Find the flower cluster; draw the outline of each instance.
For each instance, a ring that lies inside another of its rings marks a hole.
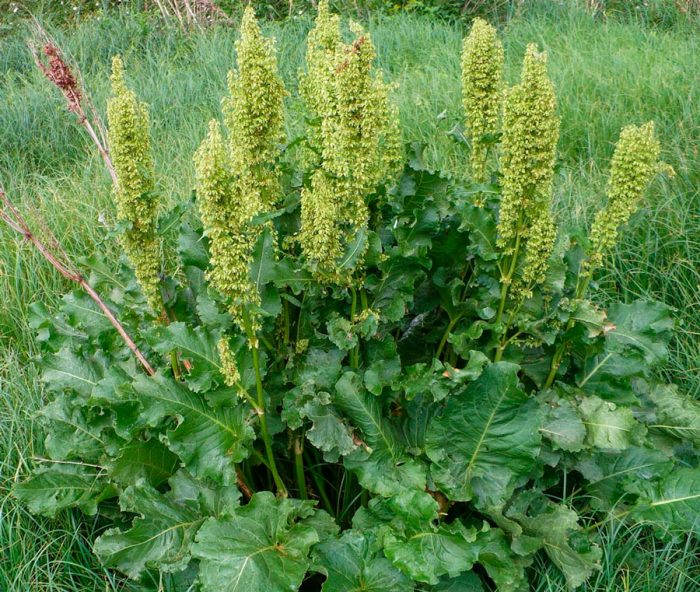
[[[230,387],[240,386],[241,378],[236,358],[230,347],[230,344],[228,338],[224,336],[217,343],[217,347],[221,363],[220,371],[224,379],[225,384]]]
[[[618,234],[618,228],[626,223],[635,211],[646,188],[660,167],[659,158],[660,146],[655,134],[653,121],[641,126],[629,125],[622,130],[613,155],[608,188],[608,202],[605,208],[597,212],[592,227],[590,236],[591,252],[585,264],[584,272],[590,274],[591,270],[601,264],[605,253],[615,244]]]
[[[279,198],[280,193],[278,164],[284,119],[283,100],[287,93],[277,71],[277,64],[273,41],[262,36],[252,8],[245,9],[241,29],[241,36],[237,43],[237,69],[229,75],[230,96],[223,100],[225,119],[229,133],[229,143],[225,143],[219,124],[215,120],[210,123],[208,135],[195,155],[197,195],[202,221],[210,243],[210,281],[215,288],[229,299],[229,309],[238,325],[251,335],[259,329],[259,320],[254,308],[260,304],[260,296],[249,275],[252,252],[263,227],[250,224],[253,217],[270,209]]]
[[[156,230],[156,220],[158,204],[154,191],[154,170],[150,144],[148,108],[145,103],[139,102],[134,92],[125,85],[123,62],[118,55],[113,59],[111,76],[112,92],[107,107],[110,149],[118,183],[114,190],[118,220],[127,226],[122,239],[124,250],[134,268],[136,277],[152,309],[156,311],[162,306],[159,289],[160,255],[160,242]]]
[[[373,69],[376,53],[369,35],[358,26],[353,26],[354,40],[347,45],[341,42],[338,18],[329,15],[327,3],[322,1],[314,32],[309,36],[308,69],[302,80],[301,91],[313,116],[319,120],[320,127],[311,137],[317,144],[320,164],[312,175],[311,184],[302,191],[302,226],[300,237],[302,248],[309,264],[320,280],[347,281],[348,277],[339,276],[336,266],[345,246],[367,223],[369,214],[366,199],[381,181],[387,178],[396,170],[401,159],[402,145],[397,111],[389,100],[389,87]]]
[[[243,14],[240,39],[236,42],[237,60],[237,69],[229,73],[228,82],[230,96],[224,99],[223,104],[226,126],[230,133],[230,154],[240,191],[259,201],[261,209],[267,209],[277,201],[280,195],[278,161],[280,153],[280,146],[284,140],[284,99],[288,94],[278,73],[273,39],[266,38],[262,35],[252,7],[248,6]]]
[[[547,75],[547,61],[545,53],[539,53],[535,44],[530,44],[526,51],[520,83],[506,92],[504,114],[501,163],[502,173],[502,194],[498,225],[498,244],[507,253],[517,257],[518,241],[524,242],[525,262],[521,279],[523,290],[526,295],[531,286],[543,280],[556,236],[556,228],[552,218],[551,203],[556,147],[559,135],[559,119],[555,112],[556,100],[553,86]]]
[[[258,231],[250,223],[251,219],[261,208],[256,194],[241,191],[234,173],[231,158],[226,148],[218,122],[212,121],[209,126],[209,132],[194,156],[196,175],[197,199],[201,217],[206,234],[210,241],[210,268],[208,275],[211,284],[222,294],[229,298],[229,310],[239,325],[243,327],[245,308],[259,303],[260,297],[249,276],[249,267]]]
[[[488,143],[484,141],[485,136],[496,134],[501,107],[502,96],[501,89],[504,58],[504,50],[494,27],[481,18],[475,18],[470,34],[464,41],[462,55],[462,88],[464,108],[467,116],[466,128],[472,144],[471,155],[471,164],[472,176],[476,182],[484,182],[486,178],[486,166]]]

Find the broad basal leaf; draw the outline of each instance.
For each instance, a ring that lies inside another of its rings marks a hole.
[[[351,530],[346,532],[338,539],[329,539],[316,545],[313,550],[315,567],[327,576],[322,588],[323,592],[405,592],[412,589],[411,580],[395,567],[382,554],[378,547],[374,536],[370,533],[366,534]]]
[[[177,455],[192,474],[200,478],[211,478],[216,482],[228,484],[236,480],[234,464],[240,462],[248,456],[250,443],[254,440],[254,432],[251,426],[251,413],[248,407],[238,400],[232,400],[231,405],[212,408],[202,396],[162,375],[150,378],[140,376],[134,383],[134,389],[139,396],[143,407],[141,419],[150,426],[159,426],[166,419],[175,421],[177,425],[166,432],[168,448]]]
[[[356,448],[349,426],[332,403],[331,393],[341,373],[342,363],[345,352],[338,350],[330,350],[310,349],[300,370],[295,373],[293,380],[297,386],[285,395],[282,418],[292,430],[300,428],[306,418],[312,422],[312,427],[305,433],[308,440],[317,448],[323,451],[325,460],[336,462],[339,456],[347,454]]]
[[[631,511],[632,518],[644,522],[652,523],[661,534],[672,535],[700,532],[700,469],[694,468],[676,468],[661,481],[640,481],[634,489],[641,497]]]
[[[89,515],[95,515],[98,503],[117,495],[117,490],[107,482],[103,475],[98,473],[98,469],[75,464],[54,464],[47,468],[38,469],[28,480],[18,484],[13,489],[14,495],[34,513],[54,517],[58,512],[67,508],[77,507]]]
[[[94,551],[106,566],[117,569],[133,579],[139,579],[146,569],[159,569],[165,572],[181,571],[186,568],[190,560],[190,549],[195,534],[205,519],[199,507],[181,503],[171,495],[161,493],[144,482],[140,482],[135,485],[128,487],[120,497],[120,506],[124,512],[131,512],[138,515],[130,529],[123,531],[117,528],[108,530],[94,542]]]
[[[168,479],[176,470],[180,462],[177,456],[155,437],[148,440],[135,440],[124,446],[117,457],[108,463],[108,470],[110,478],[119,483],[126,485],[142,480],[153,486],[158,486]]]
[[[155,325],[149,333],[149,340],[155,350],[164,355],[168,355],[173,351],[178,352],[185,378],[191,390],[198,392],[209,390],[218,374],[220,366],[217,347],[219,336],[218,332],[211,332],[201,327],[193,328],[182,322],[178,322],[165,326]]]
[[[94,362],[79,356],[68,347],[64,347],[58,353],[46,357],[42,362],[43,369],[42,380],[51,391],[58,392],[66,390],[72,390],[84,397],[88,397],[101,376],[101,370]]]
[[[585,489],[586,493],[591,498],[591,505],[598,510],[609,511],[615,507],[630,488],[639,481],[645,481],[656,480],[670,471],[673,466],[668,456],[662,452],[646,447],[631,446],[623,451],[615,450],[599,451],[579,459],[574,466],[585,478],[588,482]]]
[[[580,586],[595,570],[600,569],[599,561],[601,556],[601,549],[589,541],[578,522],[579,516],[575,511],[561,504],[555,504],[538,491],[528,491],[520,494],[506,512],[507,517],[519,523],[527,540],[526,545],[529,550],[533,550],[536,545],[541,547],[553,562],[563,573],[570,589]]]
[[[605,343],[603,352],[588,359],[579,378],[580,387],[587,392],[617,403],[635,403],[636,399],[630,380],[636,377],[649,377],[656,367],[668,357],[668,344],[674,324],[669,308],[664,304],[639,300],[629,304],[616,304],[611,307],[608,315],[609,327],[605,333]]]
[[[551,442],[553,450],[562,450],[570,452],[580,452],[584,447],[587,434],[586,428],[576,406],[574,401],[560,397],[553,391],[548,391],[538,397],[543,415],[543,424],[540,430],[543,436]]]
[[[535,466],[541,440],[541,418],[536,400],[528,398],[518,386],[517,366],[502,362],[488,366],[477,380],[449,398],[442,414],[435,417],[429,427],[426,442],[426,453],[433,462],[431,472],[438,486],[453,500],[466,501],[477,498],[482,506],[499,506],[509,498],[518,478],[528,475]]]
[[[312,546],[320,540],[318,528],[311,519],[314,513],[313,503],[286,498],[276,499],[271,492],[261,492],[255,494],[247,505],[237,509],[229,519],[208,519],[198,533],[192,555],[200,560],[200,578],[203,592],[267,592],[298,589],[310,564],[309,553]],[[331,522],[331,518],[320,512],[327,522]]]
[[[400,439],[393,425],[384,418],[377,398],[365,390],[358,375],[352,372],[345,372],[335,386],[334,403],[346,414],[360,431],[364,445],[345,457],[345,466],[356,473],[360,482],[366,489],[383,496],[390,496],[406,489],[423,489],[425,485],[425,469],[421,462],[406,453],[404,444]]]
[[[674,385],[658,385],[648,393],[655,406],[656,421],[647,427],[671,435],[678,439],[690,441],[696,446],[700,446],[700,403],[689,397],[678,392],[678,388]]]
[[[607,449],[624,450],[632,444],[640,444],[646,432],[645,427],[635,419],[631,410],[626,407],[618,407],[614,403],[603,400],[597,397],[587,397],[582,400],[578,407],[587,431],[587,444],[600,449]]]

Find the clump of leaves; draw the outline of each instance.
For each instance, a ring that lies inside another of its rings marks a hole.
[[[485,166],[492,183],[462,184],[424,166],[420,147],[413,146],[401,171],[380,163],[381,151],[359,151],[357,146],[380,146],[393,112],[380,102],[371,125],[363,125],[361,101],[388,91],[376,77],[365,31],[345,45],[322,1],[323,19],[314,39],[332,39],[317,81],[318,96],[332,107],[309,123],[309,148],[325,133],[344,139],[300,168],[291,155],[304,138],[279,151],[270,122],[255,111],[265,102],[246,101],[246,84],[271,84],[282,97],[270,43],[261,39],[249,13],[247,46],[262,58],[241,60],[234,76],[236,126],[252,132],[244,138],[209,138],[198,155],[198,203],[205,226],[185,203],[160,217],[159,232],[177,227],[178,271],[159,280],[164,312],[154,311],[126,262],[114,269],[98,256],[84,262],[92,271],[89,279],[156,369],[151,377],[87,295],[79,290],[66,295],[56,315],[35,304],[33,323],[41,345],[44,382],[53,395],[45,409],[47,462],[14,490],[32,511],[52,516],[71,507],[99,517],[106,527],[93,548],[104,563],[155,591],[167,579],[177,590],[193,586],[206,592],[303,590],[396,592],[408,590],[527,590],[527,570],[537,554],[545,554],[574,589],[600,566],[595,526],[611,517],[649,523],[662,538],[697,530],[700,480],[696,448],[700,442],[700,406],[657,378],[675,324],[667,307],[651,301],[618,302],[605,311],[591,299],[596,268],[604,264],[603,241],[557,234],[550,205],[558,123],[544,57],[529,47],[521,83],[506,94],[502,163],[496,157],[500,134],[478,139],[489,147]],[[314,191],[342,214],[344,206],[318,188],[343,181],[346,187],[365,187],[363,219],[331,220],[344,230],[332,282],[305,253],[298,237],[324,228],[302,228],[301,196]],[[608,223],[602,214],[596,232],[617,231],[634,209],[659,162],[652,126],[626,130],[613,163]],[[328,157],[344,163],[343,177],[329,173]],[[353,101],[345,100],[345,88],[354,88]],[[509,218],[500,217],[505,199]]]

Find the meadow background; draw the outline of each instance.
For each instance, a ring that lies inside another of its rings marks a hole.
[[[549,52],[549,71],[557,90],[562,127],[555,194],[559,219],[572,230],[586,226],[604,199],[608,163],[620,129],[627,124],[655,120],[665,160],[677,171],[674,178],[657,181],[618,247],[610,271],[598,279],[598,298],[628,300],[647,296],[675,306],[679,327],[666,373],[688,393],[700,399],[700,63],[700,23],[695,0],[632,2],[551,1],[369,2],[336,2],[336,7],[366,23],[377,47],[379,64],[395,87],[405,141],[425,143],[428,163],[461,178],[467,174],[468,150],[458,138],[462,118],[459,53],[472,16],[478,12],[499,23],[506,49],[508,82],[515,81],[526,43],[534,41]],[[212,117],[218,117],[228,71],[234,63],[235,27],[222,25],[187,33],[163,19],[143,2],[53,2],[31,6],[79,66],[99,112],[104,112],[111,56],[122,53],[132,87],[151,107],[151,122],[159,191],[166,206],[189,198],[194,179],[191,157]],[[138,590],[97,565],[88,542],[101,525],[72,513],[52,522],[31,516],[9,496],[9,487],[42,457],[43,434],[34,414],[45,398],[33,361],[36,350],[29,306],[36,301],[52,308],[68,287],[45,261],[5,228],[0,228],[0,592]],[[35,67],[25,44],[31,32],[15,3],[0,0],[0,183],[31,220],[44,220],[70,253],[77,257],[97,251],[109,262],[120,255],[109,229],[114,217],[110,180],[96,151],[66,109],[62,98]],[[624,526],[614,521],[603,527],[604,568],[584,589],[588,591],[700,591],[700,566],[697,543],[690,538],[661,545],[644,528]],[[303,64],[304,40],[312,19],[309,2],[257,2],[266,33],[276,36],[280,69],[291,95],[287,103],[290,139],[303,132],[303,110],[296,91],[296,73]],[[565,589],[556,571],[537,565],[533,571],[533,590],[550,592]],[[235,16],[239,2],[219,3]]]

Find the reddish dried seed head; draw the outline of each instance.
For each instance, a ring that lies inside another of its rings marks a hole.
[[[48,42],[43,48],[44,53],[48,59],[48,66],[41,65],[42,70],[48,79],[62,91],[68,103],[68,109],[73,112],[79,112],[82,95],[76,79],[56,46]]]

